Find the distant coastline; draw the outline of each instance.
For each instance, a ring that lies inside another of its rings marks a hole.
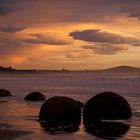
[[[116,72],[140,72],[140,68],[129,66],[119,66],[111,68],[104,69],[94,70],[68,70],[63,68],[62,70],[45,70],[29,69],[17,69],[10,67],[12,66],[6,67],[0,66],[0,72],[5,73],[39,73],[54,72],[102,72],[100,73],[105,72],[109,73]]]
[[[11,67],[12,66],[6,67],[0,66],[0,71],[3,72],[8,72],[15,71],[17,70]]]

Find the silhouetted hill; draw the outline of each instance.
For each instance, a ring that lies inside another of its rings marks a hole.
[[[107,72],[140,72],[140,68],[138,68],[130,66],[117,66],[119,67],[107,68],[109,69],[100,70],[98,71]]]

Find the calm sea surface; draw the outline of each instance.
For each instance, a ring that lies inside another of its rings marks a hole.
[[[67,132],[63,131],[53,134],[43,129],[38,121],[38,114],[41,106],[43,102],[30,102],[24,101],[24,98],[29,92],[36,91],[42,92],[46,97],[47,99],[53,96],[57,95],[70,97],[74,99],[79,100],[85,103],[87,102],[87,100],[98,93],[105,91],[109,91],[116,92],[125,97],[128,101],[132,109],[133,113],[132,121],[130,120],[123,122],[131,127],[122,133],[114,136],[112,139],[125,140],[140,140],[140,73],[102,73],[98,74],[86,72],[63,73],[58,72],[58,73],[33,74],[0,74],[0,88],[4,88],[9,90],[13,93],[13,97],[6,97],[0,98],[0,140],[8,140],[12,139],[17,140],[44,140],[42,139],[51,140],[97,140],[106,139],[101,136],[91,132],[87,132],[82,123],[79,126],[79,130],[72,132]],[[121,130],[123,126],[116,126],[115,130]]]

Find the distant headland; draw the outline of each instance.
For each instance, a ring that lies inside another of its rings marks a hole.
[[[0,66],[0,72],[33,72],[37,70],[27,70],[29,69],[25,70],[18,70],[14,68],[10,67],[12,66],[6,67]]]
[[[13,69],[11,66],[7,67],[0,66],[0,71],[2,72],[6,72],[15,71],[17,69]]]
[[[94,70],[68,70],[64,68],[63,68],[60,70],[45,70],[29,69],[17,69],[10,67],[12,66],[6,67],[0,66],[0,72],[13,73],[38,73],[53,72],[105,72],[109,73],[116,72],[126,72],[124,73],[129,72],[140,72],[140,68],[129,66],[119,66],[111,68],[104,69]]]
[[[118,66],[116,67],[110,68],[99,70],[95,70],[93,71],[100,72],[140,72],[140,68],[129,66]]]

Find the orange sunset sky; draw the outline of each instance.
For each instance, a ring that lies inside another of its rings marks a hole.
[[[122,65],[128,65],[138,67],[140,67],[140,0],[0,0],[0,65],[4,66],[8,66],[10,65],[15,68],[22,69],[60,69],[64,68],[73,70],[86,69],[102,69]]]

